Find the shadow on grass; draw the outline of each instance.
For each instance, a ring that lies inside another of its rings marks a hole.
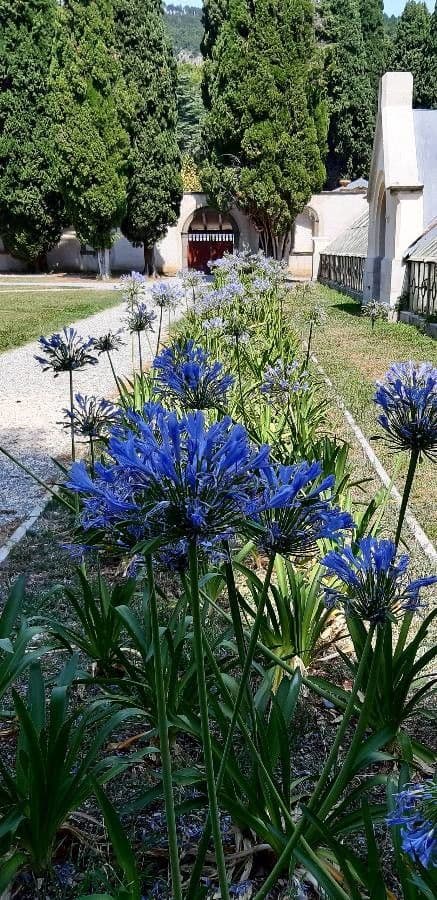
[[[361,317],[361,303],[358,301],[351,300],[348,302],[343,302],[335,305],[335,308],[343,312],[356,317]]]

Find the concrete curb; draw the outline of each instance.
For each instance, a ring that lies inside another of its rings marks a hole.
[[[360,445],[383,485],[390,490],[390,495],[400,508],[401,502],[401,494],[393,484],[392,480],[350,412],[347,408],[315,355],[311,354],[311,360],[327,385],[330,389],[338,406]],[[413,514],[407,509],[405,520],[416,541],[429,559],[435,564],[437,563],[437,551]]]
[[[46,508],[53,495],[47,493],[41,502],[33,507],[29,515],[15,530],[12,534],[0,548],[0,566],[4,563],[15,546],[23,539],[39,518]]]

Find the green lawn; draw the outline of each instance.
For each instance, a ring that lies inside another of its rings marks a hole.
[[[322,285],[316,285],[307,299],[300,290],[290,293],[289,311],[296,329],[306,338],[308,330],[306,319],[305,305],[317,302],[325,309],[328,317],[327,323],[315,329],[313,349],[322,366],[377,453],[386,469],[394,478],[398,488],[402,490],[407,464],[406,454],[393,455],[387,448],[384,441],[374,441],[374,436],[382,433],[377,424],[377,410],[372,401],[375,380],[381,379],[392,362],[411,359],[417,361],[429,361],[437,366],[437,342],[428,336],[421,334],[411,325],[389,323],[384,321],[377,322],[372,335],[370,320],[360,316],[360,304],[348,297]],[[435,541],[437,537],[437,480],[435,476],[435,467],[425,459],[420,465],[412,495],[411,508],[430,538]],[[333,422],[338,419],[334,412]]]
[[[62,327],[120,302],[120,293],[114,290],[103,291],[82,289],[72,290],[59,290],[49,289],[44,291],[14,292],[0,292],[0,352],[21,345],[44,334],[46,335]]]

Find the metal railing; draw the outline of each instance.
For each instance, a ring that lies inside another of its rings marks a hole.
[[[419,261],[410,261],[408,265],[408,307],[410,311],[418,315],[426,317],[434,315],[437,315],[437,262]]]
[[[326,282],[357,294],[362,294],[364,273],[365,257],[325,254],[320,254],[320,262],[318,278],[321,282]]]

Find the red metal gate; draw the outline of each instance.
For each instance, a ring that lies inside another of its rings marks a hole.
[[[232,253],[234,248],[235,236],[232,231],[225,232],[215,231],[194,231],[188,233],[188,256],[187,260],[188,268],[200,270],[208,272],[208,261],[221,258],[226,251]]]

